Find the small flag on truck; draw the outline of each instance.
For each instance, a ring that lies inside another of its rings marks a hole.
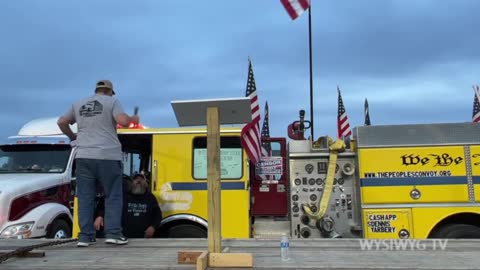
[[[246,93],[246,97],[250,97],[251,103],[251,109],[252,121],[243,127],[241,133],[241,142],[243,146],[246,150],[249,157],[251,161],[255,164],[260,160],[261,152],[261,142],[259,122],[260,122],[260,111],[257,94],[255,81],[253,71],[252,64],[249,58],[248,78],[247,80]]]
[[[347,115],[340,91],[339,87],[337,85],[338,99],[338,117],[337,122],[338,134],[338,138],[348,137],[348,136],[352,135],[352,133]]]

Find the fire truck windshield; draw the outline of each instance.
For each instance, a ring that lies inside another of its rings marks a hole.
[[[0,174],[11,173],[61,173],[65,171],[70,154],[71,149],[69,145],[24,144],[22,145],[4,145],[0,146]]]

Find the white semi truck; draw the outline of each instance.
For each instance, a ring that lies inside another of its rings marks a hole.
[[[0,145],[0,238],[37,238],[41,237],[54,238],[65,238],[70,237],[72,232],[73,184],[75,179],[73,158],[74,154],[67,137],[62,134],[56,124],[57,118],[44,118],[31,121],[24,125],[16,136],[12,136]]]

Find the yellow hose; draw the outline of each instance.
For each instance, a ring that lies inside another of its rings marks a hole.
[[[321,200],[319,200],[317,209],[319,210],[316,214],[312,212],[308,203],[303,203],[303,209],[309,217],[315,220],[319,220],[325,215],[328,205],[333,187],[333,184],[335,173],[337,158],[339,152],[343,152],[345,150],[346,146],[343,140],[338,139],[334,142],[329,136],[328,139],[328,143],[330,152],[329,157],[329,163],[327,172],[327,176],[325,182],[324,192]]]

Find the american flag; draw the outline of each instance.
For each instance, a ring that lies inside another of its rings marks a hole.
[[[243,127],[241,133],[241,142],[249,157],[251,161],[255,164],[260,160],[261,152],[261,141],[259,124],[260,120],[260,110],[258,102],[257,94],[252,65],[249,58],[248,77],[246,89],[246,97],[250,97],[251,103],[251,107],[252,121]]]
[[[308,9],[310,5],[309,0],[280,0],[292,20],[294,20],[300,16],[304,11]]]
[[[480,95],[480,89],[478,85],[477,85],[473,87],[475,92],[474,97],[473,111],[472,118],[472,122],[480,123],[480,101],[479,103]]]
[[[342,99],[339,87],[337,85],[338,97],[338,117],[337,122],[338,134],[338,138],[347,137],[351,135],[352,134],[348,119],[344,105]]]
[[[265,108],[264,119],[261,133],[261,137],[264,138],[268,138],[270,137],[269,128],[269,119],[268,106],[268,102],[265,103]],[[268,142],[264,141],[263,143],[262,141],[262,156],[271,156],[271,146],[270,142]]]
[[[364,105],[364,112],[365,118],[364,125],[366,126],[370,126],[371,124],[369,112],[369,107],[368,102],[366,97]]]

